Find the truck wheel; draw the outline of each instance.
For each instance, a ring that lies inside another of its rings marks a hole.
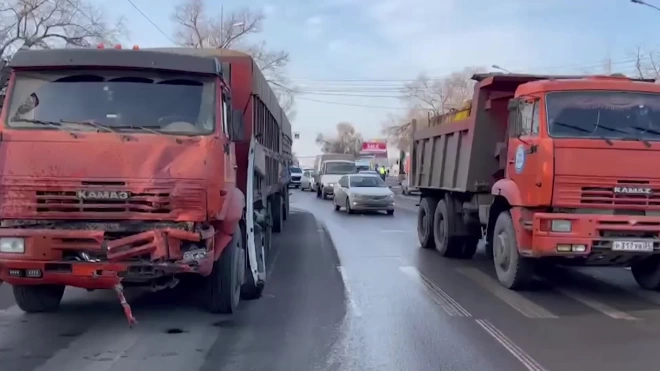
[[[203,302],[208,311],[212,313],[219,313],[230,314],[235,312],[240,299],[241,283],[241,276],[244,271],[243,267],[244,261],[242,257],[242,239],[240,227],[237,226],[231,240],[221,254],[220,258],[214,262],[211,274],[205,278],[203,289]]]
[[[417,229],[418,237],[422,248],[427,249],[431,249],[435,247],[434,234],[433,236],[434,215],[437,203],[438,203],[437,199],[429,197],[423,197],[418,208]]]
[[[505,211],[498,216],[494,229],[493,248],[495,269],[499,280],[502,285],[512,290],[518,290],[526,288],[532,280],[533,272],[533,262],[523,257],[519,254],[515,231],[511,216],[509,212]]]
[[[249,300],[254,300],[261,297],[266,283],[265,279],[255,282],[252,274],[247,248],[245,250],[245,261],[244,282],[241,288],[240,299]],[[255,233],[255,238],[257,258],[258,270],[261,272],[267,272],[266,266],[268,250],[270,251],[272,240],[268,237],[270,233],[270,228],[268,225],[267,228],[259,233]]]
[[[660,256],[654,255],[635,263],[630,267],[634,278],[640,287],[649,290],[660,290]]]
[[[278,195],[274,195],[272,199],[270,213],[272,220],[272,231],[276,233],[281,233],[283,228],[283,215],[284,213],[282,201],[282,197]]]
[[[455,235],[456,225],[456,214],[452,203],[442,199],[437,205],[434,215],[433,232],[435,247],[443,257],[458,257],[461,255],[463,247],[463,239]]]
[[[33,313],[54,312],[58,310],[65,290],[65,285],[14,285],[12,287],[15,300],[20,309],[27,313]]]

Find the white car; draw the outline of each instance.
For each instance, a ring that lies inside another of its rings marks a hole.
[[[334,187],[339,180],[339,179],[348,174],[354,174],[358,172],[354,161],[340,160],[328,160],[322,163],[320,172],[317,177],[318,181],[315,185],[317,193],[317,197],[325,199],[329,196],[333,195]]]
[[[309,190],[310,191],[314,191],[315,189],[315,181],[313,175],[313,170],[304,170],[303,173],[301,180],[300,187],[301,191]]]
[[[368,174],[353,174],[344,176],[334,185],[333,198],[333,202],[336,212],[344,207],[347,213],[351,214],[355,211],[386,211],[388,215],[393,215],[395,205],[393,192],[378,175]]]

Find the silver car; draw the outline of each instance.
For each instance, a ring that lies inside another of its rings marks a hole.
[[[355,211],[386,211],[388,215],[393,215],[394,211],[394,194],[385,183],[378,175],[368,174],[350,174],[342,177],[334,186],[333,199],[334,206],[337,211],[344,207],[349,214]]]
[[[301,191],[309,190],[310,191],[314,191],[315,189],[315,183],[312,170],[304,170],[303,173],[301,180],[300,187]]]

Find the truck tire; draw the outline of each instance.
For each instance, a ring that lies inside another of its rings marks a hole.
[[[631,271],[634,278],[640,287],[649,290],[653,290],[655,291],[660,290],[660,255],[653,255],[631,265]]]
[[[272,231],[275,233],[281,233],[283,229],[283,218],[284,210],[281,196],[276,194],[272,196],[271,207],[270,213],[272,220]]]
[[[518,249],[514,226],[510,213],[504,210],[498,217],[494,229],[493,247],[494,255],[494,264],[498,279],[503,286],[512,290],[520,290],[525,288],[531,283],[534,271],[533,261],[520,255]]]
[[[244,300],[254,300],[261,297],[266,284],[266,279],[255,282],[251,272],[251,268],[247,250],[245,248],[245,261],[244,282],[241,288],[240,297]],[[267,272],[267,257],[271,247],[272,239],[269,239],[270,230],[271,228],[267,225],[267,229],[262,231],[263,235],[259,236],[259,241],[256,240],[257,235],[255,233],[255,243],[257,243],[256,250],[258,263],[263,272]]]
[[[241,229],[237,226],[231,240],[224,249],[219,259],[213,263],[213,268],[211,274],[205,277],[202,296],[203,303],[207,310],[212,313],[217,313],[230,314],[235,312],[240,300],[241,282],[241,276],[244,270],[243,267],[244,262],[242,258],[243,251]]]
[[[454,234],[457,229],[455,223],[460,222],[457,218],[457,214],[453,206],[453,202],[443,199],[438,202],[434,213],[433,234],[435,247],[442,256],[450,258],[457,258],[463,256],[463,243],[464,239]]]
[[[41,313],[54,312],[58,310],[65,290],[65,285],[14,285],[12,287],[14,296],[16,303],[20,309],[27,313]]]
[[[438,200],[431,197],[423,197],[420,203],[418,210],[417,227],[418,237],[422,248],[427,249],[431,249],[435,248],[435,244],[433,232],[434,216],[435,211]]]

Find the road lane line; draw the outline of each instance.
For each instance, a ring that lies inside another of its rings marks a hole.
[[[544,368],[528,354],[523,349],[518,346],[498,329],[493,324],[486,320],[478,319],[474,321],[509,352],[523,364],[528,371],[548,371]]]
[[[422,285],[430,295],[431,299],[443,309],[448,315],[453,316],[471,317],[471,314],[459,303],[448,294],[441,289],[426,277],[413,266],[402,266],[398,268],[413,280]]]
[[[352,312],[354,316],[359,318],[363,316],[355,300],[345,268],[341,266],[336,266],[342,278],[344,285],[346,299]]]
[[[555,286],[554,289],[564,295],[583,304],[612,318],[622,320],[637,320],[639,319],[625,312],[621,311],[595,299],[579,291]]]
[[[535,318],[554,319],[559,318],[555,314],[517,293],[504,287],[493,278],[480,270],[476,268],[457,268],[459,272],[471,279],[488,291],[522,314],[530,318]]]

